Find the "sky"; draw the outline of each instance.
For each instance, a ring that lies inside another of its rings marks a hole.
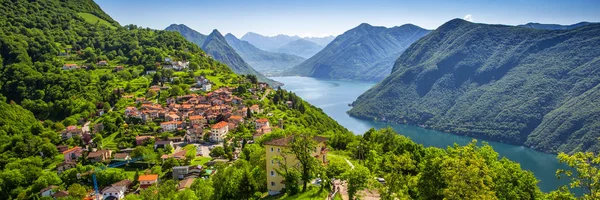
[[[217,29],[222,33],[232,33],[239,38],[249,31],[269,36],[281,34],[309,37],[336,36],[362,23],[368,23],[375,26],[393,27],[409,23],[428,29],[434,29],[453,18],[460,18],[479,23],[517,25],[532,22],[560,24],[572,24],[583,21],[596,22],[600,21],[600,0],[433,0],[429,1],[415,0],[408,1],[402,0],[172,0],[168,1],[148,0],[95,0],[102,9],[122,25],[130,24],[162,30],[171,24],[184,24],[204,34],[209,34],[213,29]]]

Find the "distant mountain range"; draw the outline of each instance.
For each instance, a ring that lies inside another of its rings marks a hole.
[[[214,30],[207,36],[200,33],[182,24],[172,24],[164,30],[179,32],[188,40],[199,46],[208,54],[215,59],[227,65],[237,74],[249,74],[256,75],[259,80],[266,82],[274,86],[282,85],[279,83],[270,79],[269,79],[259,72],[254,69],[247,63],[244,60],[228,43],[222,34],[218,30]]]
[[[406,48],[416,41],[430,32],[430,31],[411,24],[404,25],[390,28],[373,26],[364,23],[356,27],[335,38],[329,45],[312,57],[291,69],[287,70],[284,74],[289,75],[296,75],[330,79],[343,79],[358,80],[377,81],[381,80],[390,73],[394,62]]]
[[[397,59],[390,75],[358,98],[349,112],[352,116],[393,122],[424,125],[438,130],[519,145],[523,145],[546,152],[600,151],[600,101],[600,24],[589,24],[570,29],[551,31],[537,29],[556,29],[557,27],[530,25],[526,28],[513,26],[478,24],[455,18],[413,44]]]
[[[334,36],[320,37],[305,37],[282,35],[282,34],[275,36],[264,36],[253,32],[249,32],[240,38],[240,39],[248,42],[256,47],[266,51],[275,52],[279,52],[291,54],[300,56],[306,58],[308,58],[312,56],[328,44],[334,39]]]
[[[292,67],[304,61],[305,59],[299,56],[282,53],[275,53],[266,51],[259,49],[248,42],[238,39],[234,35],[230,34],[226,34],[225,38],[230,46],[249,64],[255,69],[260,72],[267,75],[274,75],[282,71]]]
[[[520,27],[531,28],[535,29],[554,30],[566,30],[576,28],[587,25],[592,24],[589,22],[581,22],[574,24],[570,25],[550,24],[533,23],[529,23],[522,25],[517,25]]]
[[[293,41],[274,50],[273,51],[281,53],[291,54],[299,56],[305,58],[309,58],[317,53],[324,48],[321,46],[313,42],[303,39],[299,39],[294,41]]]

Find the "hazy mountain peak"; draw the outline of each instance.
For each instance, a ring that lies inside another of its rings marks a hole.
[[[215,29],[211,32],[210,36],[211,35],[219,37],[223,37],[223,35],[216,29]]]

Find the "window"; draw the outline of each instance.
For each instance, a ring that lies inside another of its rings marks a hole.
[[[275,182],[271,182],[271,186],[275,186]]]
[[[273,172],[272,169],[270,173],[272,175],[270,176],[275,176],[274,170]]]
[[[273,147],[271,147],[270,150],[272,153],[274,151]]]
[[[280,152],[280,148],[277,148],[277,152]]]
[[[273,163],[271,164],[274,164],[274,160],[270,161]]]

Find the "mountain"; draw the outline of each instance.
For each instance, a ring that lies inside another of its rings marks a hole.
[[[381,80],[390,73],[392,67],[395,59],[407,48],[414,42],[429,33],[430,31],[411,24],[404,25],[390,28],[373,26],[364,23],[356,27],[335,38],[329,45],[312,57],[284,73],[288,75],[296,75],[330,79],[345,79],[375,81]]]
[[[240,40],[231,34],[226,34],[225,38],[228,44],[249,64],[255,69],[260,72],[264,74],[276,74],[284,70],[292,67],[300,63],[306,59],[295,55],[286,54],[282,53],[277,53],[269,52],[259,49],[246,41]]]
[[[301,39],[299,36],[294,36],[282,35],[282,34],[274,36],[264,36],[256,33],[250,32],[248,32],[240,38],[240,39],[248,42],[256,47],[261,49],[264,50],[271,50],[276,49],[284,45],[296,40]]]
[[[335,36],[331,35],[330,36],[320,37],[304,37],[301,39],[306,40],[312,42],[320,46],[324,47],[329,44],[329,43],[335,39]]]
[[[310,58],[324,48],[321,46],[313,42],[303,39],[298,39],[282,46],[274,50],[273,51],[281,53],[291,54],[299,56],[305,58]]]
[[[352,116],[400,123],[421,124],[438,130],[519,145],[523,145],[546,152],[600,151],[600,144],[597,139],[600,134],[600,42],[600,24],[593,24],[569,30],[551,31],[500,25],[475,24],[459,19],[448,22],[412,45],[398,58],[390,75],[358,98],[349,112]]]
[[[316,44],[323,47],[330,43],[334,38],[334,36],[318,37],[308,37],[290,36],[281,34],[274,36],[264,36],[253,32],[249,32],[240,38],[240,39],[248,42],[258,48],[268,51],[277,52],[277,48],[278,49],[292,42],[302,39]]]
[[[520,27],[530,28],[535,29],[554,30],[565,30],[572,29],[587,25],[592,24],[589,22],[580,22],[575,24],[569,25],[549,24],[533,23],[529,23],[522,25],[517,25]]]
[[[182,24],[173,24],[164,29],[168,31],[175,31],[180,33],[188,40],[198,45],[208,54],[213,58],[229,66],[236,74],[251,74],[256,76],[261,81],[269,83],[273,86],[277,86],[281,84],[266,77],[262,74],[254,69],[247,63],[242,58],[227,42],[223,35],[219,31],[215,29],[207,36],[200,33]]]

